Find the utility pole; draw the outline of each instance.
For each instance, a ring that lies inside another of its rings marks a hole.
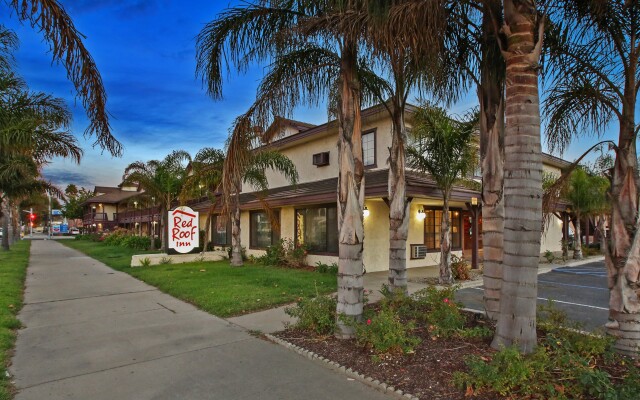
[[[49,202],[48,215],[48,222],[49,226],[48,231],[48,236],[50,240],[52,236],[52,215],[51,198],[51,194],[48,190],[47,193]]]

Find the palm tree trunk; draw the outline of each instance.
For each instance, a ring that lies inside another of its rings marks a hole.
[[[451,242],[450,227],[449,204],[450,193],[448,191],[443,194],[443,205],[440,237],[441,249],[440,260],[439,283],[442,284],[449,284],[453,283],[453,277],[451,269]]]
[[[538,18],[535,2],[524,4],[515,0],[503,0],[505,23],[503,30],[506,37],[507,48],[503,53],[506,63],[505,158],[504,181],[505,209],[504,238],[503,275],[501,290],[500,311],[492,347],[497,348],[515,345],[522,353],[530,353],[535,349],[537,341],[536,328],[537,276],[540,251],[542,204],[542,174],[538,74],[538,68],[544,30],[543,18]],[[539,34],[536,42],[535,31]]]
[[[482,218],[484,306],[488,317],[493,320],[497,320],[499,314],[502,277],[504,222],[504,210],[503,195],[504,171],[504,63],[496,61],[500,50],[494,32],[493,16],[501,14],[500,1],[483,2],[483,40],[480,84],[478,91],[480,110],[480,146],[482,173]]]
[[[573,259],[579,260],[583,259],[582,245],[581,236],[581,215],[577,212],[576,219],[574,226],[575,230],[574,235],[574,244]]]
[[[2,228],[3,232],[2,239],[2,248],[5,252],[10,250],[9,243],[9,233],[8,229],[9,225],[9,219],[8,200],[4,199],[6,200],[1,201],[0,206],[0,221]]]
[[[354,40],[345,39],[342,47],[340,71],[340,93],[338,108],[339,137],[338,142],[339,159],[338,192],[337,198],[339,242],[337,321],[338,329],[335,335],[340,338],[351,338],[354,333],[354,328],[343,321],[343,317],[359,321],[362,317],[363,307],[363,263],[362,256],[364,235],[363,218],[364,192],[364,170],[361,140],[360,89],[357,73],[357,46]]]
[[[12,220],[13,230],[13,234],[14,242],[16,242],[20,240],[20,210],[19,206],[14,203],[14,211]]]
[[[638,279],[640,278],[640,221],[637,217],[638,213],[638,169],[636,145],[634,104],[636,104],[635,89],[635,63],[633,69],[628,74],[625,90],[626,98],[623,106],[618,145],[614,167],[611,189],[612,209],[610,232],[610,246],[605,248],[605,260],[608,270],[608,283],[610,290],[610,315],[617,323],[608,326],[609,332],[617,338],[614,347],[618,352],[638,357],[640,345],[640,300],[636,291]]]
[[[232,250],[230,262],[231,266],[238,267],[243,266],[242,250],[241,239],[241,231],[240,220],[241,216],[239,204],[239,190],[237,190],[233,200],[231,214],[230,216],[232,221]],[[236,189],[240,187],[240,185],[236,185]]]
[[[389,197],[389,232],[390,236],[389,249],[389,272],[388,281],[391,288],[407,293],[406,250],[406,246],[410,216],[409,211],[410,202],[406,199],[405,160],[406,133],[402,109],[397,104],[393,110],[393,128],[392,145],[390,150],[388,183]]]
[[[215,199],[211,207],[209,208],[205,224],[205,236],[203,242],[203,246],[202,253],[206,252],[210,241],[209,239],[211,231],[211,222],[214,206],[215,208]]]
[[[161,251],[168,254],[168,225],[167,221],[168,215],[168,209],[161,205],[160,214],[161,212],[160,223],[161,247]]]

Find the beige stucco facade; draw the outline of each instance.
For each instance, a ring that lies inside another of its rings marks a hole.
[[[280,139],[269,146],[289,157],[297,167],[300,185],[336,178],[338,174],[337,127],[331,124],[299,131],[290,127],[286,128]],[[367,271],[384,271],[388,269],[389,246],[389,209],[383,198],[383,193],[376,196],[367,196],[364,202],[370,213],[364,220],[365,234],[363,260]],[[439,263],[439,251],[435,249],[428,251],[425,258],[411,259],[411,245],[425,245],[425,221],[418,217],[418,211],[426,207],[442,207],[441,196],[437,193],[430,196],[414,195],[410,208],[410,217],[406,256],[408,268],[434,266]],[[391,140],[391,122],[385,112],[367,113],[363,120],[363,132],[375,132],[375,153],[376,165],[368,168],[368,171],[384,170],[388,168],[387,161]],[[296,236],[295,209],[309,207],[308,201],[301,205],[293,198],[289,204],[279,204],[276,208],[280,214],[280,237],[290,239]],[[546,231],[542,236],[541,252],[548,250],[561,251],[562,223],[553,215]],[[259,256],[264,254],[264,250],[250,248],[250,210],[245,207],[241,213],[241,241],[246,250],[247,255]],[[269,170],[267,174],[270,189],[287,187],[291,184],[283,176]],[[309,254],[307,261],[311,266],[319,262],[330,264],[338,261],[337,254]],[[561,171],[562,160],[546,157],[543,171],[559,175]],[[462,213],[466,211],[472,196],[479,200],[479,192],[464,200],[453,201],[449,206]],[[313,154],[329,152],[329,164],[324,166],[313,165]],[[470,238],[461,232],[462,247],[453,253],[461,257],[465,248],[465,256],[469,255]],[[243,193],[252,192],[252,188],[245,184]],[[252,208],[258,210],[261,205],[257,204]],[[335,197],[329,201],[335,205]],[[328,200],[316,204],[327,204]]]

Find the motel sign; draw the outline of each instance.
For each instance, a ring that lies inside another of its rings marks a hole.
[[[168,212],[168,222],[169,248],[175,250],[180,253],[187,253],[199,246],[199,213],[194,211],[190,207],[182,206]]]

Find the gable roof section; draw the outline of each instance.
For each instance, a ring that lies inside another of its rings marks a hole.
[[[123,191],[119,190],[117,191],[111,191],[100,195],[94,196],[84,201],[82,204],[98,203],[115,204],[125,200],[139,195],[144,192],[132,191]]]

